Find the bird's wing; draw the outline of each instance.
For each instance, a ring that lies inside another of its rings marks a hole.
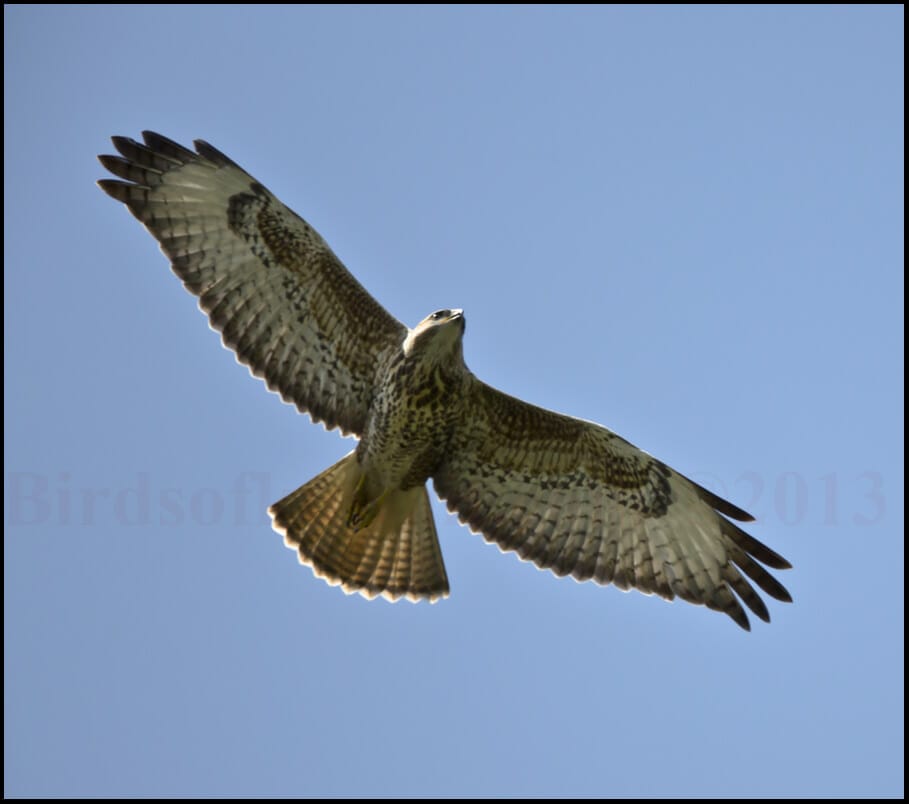
[[[382,307],[347,270],[316,231],[229,158],[204,141],[196,140],[196,153],[158,134],[143,132],[144,144],[121,136],[112,139],[121,156],[99,156],[102,165],[122,180],[104,179],[97,183],[107,194],[124,203],[158,241],[185,287],[199,298],[200,307],[241,362],[289,402],[330,428],[337,426],[345,433],[363,433],[377,367],[388,352],[400,347],[408,330]]]
[[[538,408],[505,394],[471,377],[446,457],[433,475],[435,488],[461,520],[485,538],[558,575],[657,594],[668,599],[678,598],[724,612],[748,631],[751,625],[739,599],[760,618],[769,622],[768,610],[745,576],[777,600],[792,600],[785,588],[757,562],[782,570],[790,566],[785,559],[740,529],[725,517],[748,521],[753,517],[694,483],[602,426]]]

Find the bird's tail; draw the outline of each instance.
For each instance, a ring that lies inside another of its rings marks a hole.
[[[383,497],[374,517],[366,527],[356,530],[348,524],[356,489],[362,475],[355,454],[351,452],[341,460],[269,508],[275,530],[283,534],[286,546],[297,550],[300,562],[309,565],[317,576],[349,593],[357,592],[371,599],[380,594],[393,601],[403,596],[414,601],[425,598],[434,601],[449,594],[449,587],[427,492],[425,486],[390,492]]]

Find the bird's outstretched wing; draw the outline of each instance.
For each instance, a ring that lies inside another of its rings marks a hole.
[[[125,204],[158,241],[186,288],[195,295],[214,328],[222,333],[223,341],[255,375],[264,378],[269,388],[330,428],[337,426],[345,433],[363,433],[377,369],[387,351],[399,348],[408,332],[351,275],[317,232],[233,161],[204,141],[195,140],[196,153],[153,132],[143,132],[144,144],[125,137],[112,138],[121,156],[99,156],[101,163],[120,180],[107,179],[97,182],[106,193]]]
[[[603,427],[532,406],[471,378],[459,421],[444,460],[433,475],[436,490],[460,519],[487,539],[556,574],[658,594],[668,599],[678,598],[724,612],[744,629],[751,628],[739,598],[761,619],[770,621],[766,606],[745,576],[777,600],[791,601],[788,591],[757,562],[779,569],[789,568],[789,562],[726,519],[753,520],[748,514],[701,487]]]

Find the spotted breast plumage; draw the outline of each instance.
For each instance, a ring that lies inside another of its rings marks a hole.
[[[601,426],[530,405],[486,385],[469,371],[463,359],[464,313],[455,309],[437,310],[411,330],[396,320],[357,282],[314,229],[223,153],[197,139],[194,152],[160,135],[144,131],[142,143],[123,137],[112,138],[119,155],[98,157],[115,178],[98,181],[104,192],[124,203],[158,241],[176,273],[239,360],[274,391],[319,422],[360,438],[354,451],[268,509],[274,525],[302,561],[330,583],[364,595],[433,600],[449,595],[449,586],[426,487],[429,478],[451,511],[489,541],[559,575],[680,599],[726,613],[744,629],[751,628],[742,603],[763,620],[770,621],[766,605],[748,580],[777,600],[791,601],[788,591],[764,568],[788,569],[788,561],[732,523],[753,518]]]

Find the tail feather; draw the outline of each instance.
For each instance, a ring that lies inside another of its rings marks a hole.
[[[449,587],[427,492],[425,486],[387,493],[372,523],[356,531],[347,522],[360,472],[354,452],[350,454],[269,508],[275,530],[283,534],[286,546],[297,550],[300,561],[310,566],[316,575],[333,585],[341,585],[346,593],[358,592],[371,599],[380,594],[393,601],[403,596],[414,601],[425,598],[434,601],[449,594]]]

